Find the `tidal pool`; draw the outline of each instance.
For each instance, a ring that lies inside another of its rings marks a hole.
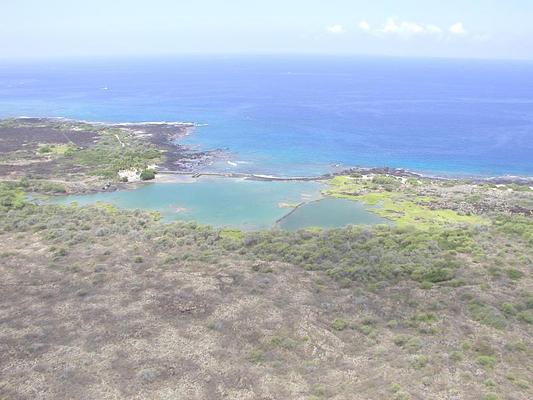
[[[346,200],[329,198],[318,201],[323,184],[316,182],[271,182],[221,178],[210,178],[205,177],[185,182],[159,183],[149,183],[137,189],[81,195],[50,198],[49,202],[56,204],[69,204],[75,202],[80,205],[93,204],[97,202],[103,202],[127,209],[141,209],[160,212],[163,220],[168,222],[176,220],[192,221],[217,227],[228,227],[246,230],[253,230],[273,227],[279,221],[277,225],[284,229],[297,229],[309,226],[317,226],[325,228],[341,227],[350,224],[368,224],[383,223],[383,219],[365,210],[359,203]],[[287,216],[295,205],[303,202],[307,202]]]

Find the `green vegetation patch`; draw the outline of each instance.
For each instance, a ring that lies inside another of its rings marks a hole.
[[[348,322],[343,319],[337,318],[332,322],[331,326],[334,330],[339,331],[345,330],[349,325]]]
[[[458,253],[470,253],[476,250],[477,246],[474,240],[474,230],[466,229],[432,229],[428,230],[402,229],[385,226],[378,226],[371,228],[357,226],[335,230],[327,230],[316,232],[305,230],[294,233],[282,231],[264,231],[245,234],[239,246],[242,253],[252,255],[266,261],[275,260],[299,265],[308,270],[322,270],[338,281],[352,280],[373,282],[380,281],[388,281],[393,282],[406,279],[438,283],[453,279],[460,264]]]
[[[506,234],[519,237],[523,239],[530,244],[533,244],[533,219],[524,216],[518,215],[508,216],[510,215],[500,215],[495,219],[494,223],[498,230],[499,231]]]
[[[330,188],[325,191],[325,195],[359,201],[369,206],[368,210],[376,214],[393,221],[400,227],[415,226],[419,229],[428,229],[460,224],[471,225],[485,225],[489,223],[487,219],[478,215],[462,215],[451,209],[430,208],[424,205],[433,198],[423,195],[418,195],[408,189],[412,183],[403,183],[399,178],[387,176],[375,176],[371,180],[346,176],[337,176],[329,181]],[[401,185],[408,186],[399,191]]]
[[[222,239],[226,239],[239,242],[243,240],[244,234],[241,230],[233,229],[221,229],[219,232],[219,237]]]
[[[140,179],[144,181],[151,180],[155,179],[156,171],[153,169],[144,169],[140,174]]]
[[[18,185],[8,182],[0,182],[0,211],[4,212],[11,209],[19,209],[23,208],[26,204],[24,191],[19,188]]]
[[[47,155],[71,156],[79,149],[75,144],[71,143],[66,143],[64,144],[39,144],[37,151],[38,154]]]
[[[492,370],[496,364],[496,357],[492,356],[483,355],[476,357],[476,361],[479,365],[488,370]]]
[[[498,329],[502,329],[506,327],[506,320],[499,310],[492,306],[484,303],[478,300],[472,300],[468,306],[468,310],[472,318],[477,321],[485,325]]]
[[[163,158],[163,154],[161,150],[137,137],[132,134],[120,129],[110,128],[100,132],[100,136],[98,141],[89,147],[75,151],[61,154],[65,156],[64,163],[69,164],[87,167],[92,174],[111,179],[117,179],[119,171],[135,169],[144,173],[145,180],[152,179],[155,172],[148,166],[159,163]]]

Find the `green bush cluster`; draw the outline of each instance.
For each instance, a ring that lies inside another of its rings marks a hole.
[[[500,232],[511,235],[516,235],[521,237],[529,243],[533,245],[533,219],[524,216],[518,215],[503,215],[497,217],[494,222],[495,225]]]
[[[384,175],[378,175],[373,177],[371,181],[373,188],[378,189],[382,189],[386,191],[393,191],[397,189],[401,185],[401,181],[395,177]]]
[[[477,321],[483,324],[494,328],[501,329],[506,328],[506,322],[505,318],[499,310],[492,306],[484,303],[479,300],[472,300],[468,305],[468,310],[472,318]]]
[[[27,192],[35,192],[53,194],[59,194],[66,193],[66,189],[63,184],[46,180],[39,180],[29,179],[24,176],[16,185],[20,188]]]
[[[334,320],[331,325],[332,328],[337,331],[341,331],[347,328],[348,326],[348,322],[342,319],[338,318]]]
[[[62,143],[54,144],[49,143],[47,144],[42,144],[38,146],[37,153],[40,154],[49,154],[61,156],[72,156],[79,148],[73,143],[68,143],[60,144]]]
[[[15,184],[7,182],[0,182],[0,211],[7,211],[13,209],[21,209],[26,205],[24,192]]]
[[[144,181],[148,180],[152,180],[155,179],[155,170],[151,169],[146,169],[142,171],[140,175],[140,179]]]
[[[473,248],[472,231],[466,230],[452,230],[438,229],[427,231],[380,226],[375,228],[354,227],[316,232],[312,231],[287,232],[281,231],[266,231],[246,234],[241,241],[241,252],[250,254],[267,261],[278,260],[298,265],[309,270],[323,270],[333,278],[339,280],[376,281],[410,279],[437,283],[453,279],[460,264],[457,259],[457,253]]]

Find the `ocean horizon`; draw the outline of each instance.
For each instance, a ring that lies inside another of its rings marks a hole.
[[[167,58],[162,57],[103,60],[48,61],[8,63],[0,66],[0,117],[56,117],[107,122],[171,121],[193,122],[200,125],[192,134],[179,142],[206,150],[221,149],[228,153],[228,158],[208,168],[217,171],[285,175],[314,175],[350,167],[382,167],[403,168],[426,174],[457,176],[533,175],[533,63],[526,61],[379,58],[375,57],[248,56],[204,57]]]

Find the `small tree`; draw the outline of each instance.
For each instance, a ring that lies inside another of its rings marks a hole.
[[[152,169],[146,169],[142,171],[140,175],[140,179],[144,181],[149,180],[151,180],[155,178],[155,171]]]

